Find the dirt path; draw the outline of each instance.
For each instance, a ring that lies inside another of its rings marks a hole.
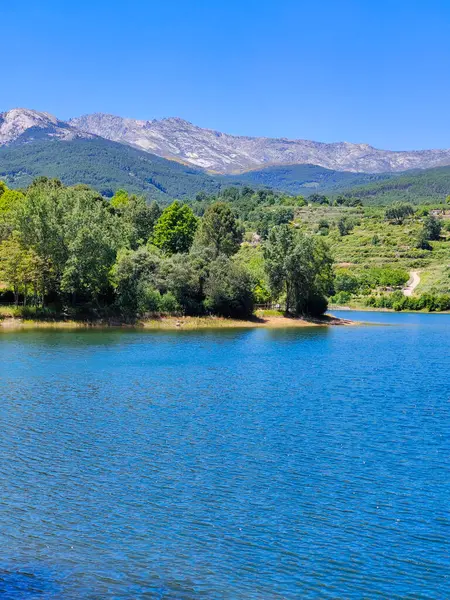
[[[403,294],[406,296],[411,296],[419,284],[420,282],[420,278],[418,272],[414,271],[410,271],[410,278],[408,282],[407,281],[407,285],[403,290]]]

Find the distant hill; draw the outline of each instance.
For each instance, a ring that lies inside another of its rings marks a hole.
[[[235,177],[230,176],[224,178],[231,183],[264,186],[293,195],[302,195],[307,196],[315,192],[322,193],[331,197],[342,194],[360,198],[364,204],[373,205],[387,205],[397,201],[406,201],[414,204],[443,202],[450,193],[450,166],[421,170],[414,170],[398,173],[371,174],[336,171],[322,168],[315,165],[293,165],[285,167],[270,167],[265,169],[247,172]]]
[[[346,193],[359,198],[367,205],[388,205],[395,201],[404,201],[416,204],[436,203],[443,202],[450,193],[450,167],[447,166],[419,171],[410,171],[396,176],[387,180],[375,182],[360,186],[356,185],[349,189],[344,187],[332,191]]]
[[[90,139],[76,138],[69,141],[54,139],[34,139],[32,143],[15,143],[11,145],[0,147],[0,180],[5,180],[10,187],[25,187],[36,177],[42,175],[59,178],[67,185],[82,183],[90,185],[106,196],[111,196],[118,188],[124,188],[133,193],[144,194],[150,199],[155,199],[163,203],[175,198],[192,198],[199,190],[213,195],[220,187],[220,182],[207,174],[194,168],[161,158],[131,147],[99,138],[94,137]]]
[[[361,186],[368,183],[382,181],[398,176],[394,174],[370,174],[331,170],[315,165],[304,164],[286,166],[268,167],[264,169],[251,171],[235,176],[228,176],[224,179],[230,182],[246,183],[247,185],[266,186],[293,195],[308,195],[315,192],[325,193],[337,190],[347,189],[356,186]]]

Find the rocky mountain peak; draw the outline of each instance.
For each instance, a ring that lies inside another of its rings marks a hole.
[[[77,129],[71,127],[63,121],[61,121],[49,113],[25,108],[15,108],[0,114],[0,146],[12,143],[17,141],[26,134],[30,136],[30,140],[34,137],[31,132],[38,136],[46,135],[50,137],[69,140],[78,137],[92,137],[92,134],[88,133],[82,135]]]

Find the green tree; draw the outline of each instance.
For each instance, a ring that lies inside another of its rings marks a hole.
[[[440,236],[442,228],[442,221],[434,216],[430,215],[425,218],[423,229],[424,236],[426,239],[435,241],[440,239]]]
[[[347,235],[354,229],[354,225],[355,225],[353,220],[347,217],[342,217],[338,220],[337,225],[337,226],[340,236],[342,237]]]
[[[266,265],[270,285],[274,298],[284,296],[286,303],[286,311],[296,314],[320,314],[325,311],[327,305],[325,296],[331,292],[333,280],[332,259],[327,247],[320,238],[309,237],[295,231],[288,226],[284,225],[273,228],[265,245],[264,250]]]
[[[118,189],[113,196],[110,201],[111,206],[115,209],[122,209],[128,205],[130,200],[128,192],[122,189]]]
[[[248,271],[244,269],[229,258],[224,255],[220,255],[216,260],[211,263],[208,277],[205,283],[205,306],[207,310],[225,317],[245,318],[251,316],[253,309],[253,288],[254,284]]]
[[[130,248],[135,249],[140,245],[147,243],[151,236],[153,231],[154,225],[161,215],[161,210],[155,201],[149,206],[143,196],[129,195],[123,190],[118,190],[111,200],[111,205],[120,217],[123,224],[126,243]]]
[[[6,188],[0,196],[0,218],[6,218],[19,204],[24,198],[23,194],[17,190],[12,190]]]
[[[0,244],[0,280],[7,284],[12,290],[14,294],[14,301],[16,306],[18,305],[20,288],[23,284],[25,276],[24,271],[26,250],[23,247],[17,237],[11,237]]]
[[[188,252],[192,244],[196,230],[198,225],[198,221],[190,207],[175,200],[171,205],[164,210],[155,225],[152,238],[153,244],[167,254],[183,253]]]
[[[432,247],[429,241],[426,230],[423,227],[422,229],[417,236],[415,243],[415,247],[418,249],[426,250],[431,251]]]
[[[15,304],[17,307],[19,300],[19,293],[23,294],[24,305],[26,306],[30,288],[34,291],[35,300],[38,301],[39,296],[43,297],[45,291],[44,287],[45,283],[46,267],[32,249],[25,248],[21,243],[17,234],[14,234],[0,244],[0,280],[7,284],[13,290]]]
[[[317,203],[323,205],[329,205],[329,199],[324,195],[316,193],[314,193],[309,196],[308,197],[308,202],[311,203]]]
[[[123,248],[118,253],[116,262],[112,270],[112,280],[114,285],[116,297],[116,303],[123,315],[133,317],[146,310],[157,310],[159,294],[159,289],[161,282],[160,275],[162,258],[157,250],[143,246],[134,251]]]
[[[228,256],[235,254],[238,250],[243,238],[243,230],[233,213],[228,203],[222,202],[216,202],[208,207],[203,216],[199,230],[199,240],[203,245],[212,247],[215,255],[224,254]]]
[[[294,211],[292,207],[280,206],[270,206],[259,208],[251,214],[252,220],[256,222],[256,231],[264,240],[268,235],[271,228],[278,225],[290,223],[294,218]]]
[[[199,247],[194,250],[194,247],[188,255],[174,255],[165,261],[164,269],[165,273],[165,283],[168,291],[173,294],[178,304],[186,314],[191,315],[200,314],[204,312],[204,293],[205,283],[209,273],[210,266],[214,256],[214,251],[210,248]]]
[[[339,270],[335,277],[334,288],[336,292],[343,292],[356,293],[360,286],[358,279],[347,270]]]
[[[264,304],[270,301],[270,293],[268,280],[265,268],[265,263],[263,253],[261,246],[254,246],[245,243],[241,247],[239,251],[234,257],[234,261],[249,272],[254,283],[253,292],[253,299],[256,304]]]
[[[116,253],[123,240],[123,230],[117,216],[111,214],[106,203],[94,191],[83,189],[65,188],[52,181],[33,185],[29,190],[15,213],[15,225],[22,245],[28,249],[32,249],[45,264],[50,264],[52,268],[53,288],[57,293],[71,293],[74,298],[77,293],[89,296],[96,300],[100,292],[109,287],[109,272],[114,262]]]
[[[9,190],[1,181],[0,184],[0,242],[10,236],[13,230],[14,220],[14,214],[24,197],[22,193],[16,190]]]
[[[325,219],[320,219],[320,220],[317,227],[317,232],[319,235],[326,236],[329,234],[330,225],[328,221]]]
[[[406,203],[399,202],[395,202],[392,206],[388,207],[385,212],[385,219],[396,224],[402,224],[407,217],[414,214],[414,209],[410,204]]]

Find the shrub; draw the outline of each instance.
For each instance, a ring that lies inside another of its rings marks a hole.
[[[333,304],[341,305],[349,302],[351,298],[351,293],[345,291],[341,291],[336,294],[330,298],[330,302]]]
[[[385,212],[385,219],[396,224],[402,224],[407,217],[414,214],[414,209],[410,204],[406,203],[399,202],[395,202],[392,206],[388,207]]]
[[[340,236],[345,236],[349,234],[354,228],[355,224],[353,220],[348,218],[349,217],[343,217],[338,220],[337,225]]]
[[[439,240],[442,227],[442,221],[431,215],[426,218],[424,222],[423,233],[427,240]]]
[[[329,233],[330,226],[328,221],[325,219],[321,219],[318,224],[317,231],[319,235],[327,236]]]
[[[174,295],[170,292],[166,292],[166,293],[160,296],[159,303],[159,308],[160,312],[172,314],[177,312],[181,309]]]
[[[150,285],[146,283],[142,282],[137,287],[137,313],[141,315],[154,312],[159,312],[160,308],[160,293]]]
[[[450,310],[450,295],[446,294],[439,295],[427,293],[420,296],[416,296],[406,297],[399,291],[390,294],[386,294],[379,296],[371,296],[365,301],[366,306],[377,308],[391,308],[397,311],[408,310],[414,311],[427,310],[431,312],[436,312]]]
[[[323,296],[318,294],[313,294],[307,299],[306,306],[306,314],[316,317],[323,315],[326,311],[328,307],[328,303],[327,299]]]
[[[371,242],[372,245],[375,246],[376,246],[380,245],[381,241],[378,235],[376,234],[375,234],[372,239]]]

